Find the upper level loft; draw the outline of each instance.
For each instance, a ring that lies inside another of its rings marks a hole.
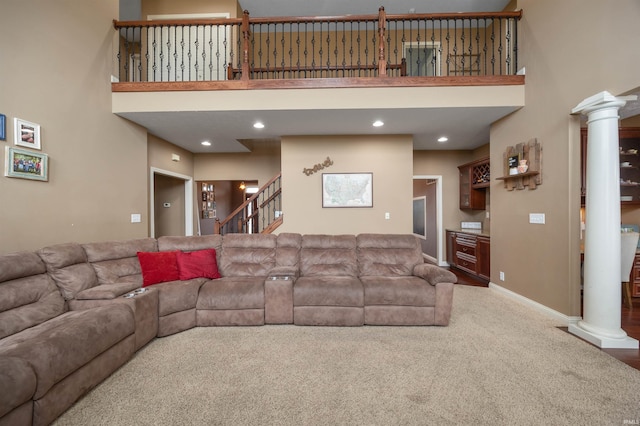
[[[184,20],[113,21],[119,40],[115,62],[117,76],[111,88],[115,92],[148,91],[179,91],[253,89],[351,87],[394,87],[506,85],[523,85],[525,76],[518,75],[518,24],[523,12],[388,15],[381,6],[377,14],[327,17],[252,18],[246,10],[241,18]]]

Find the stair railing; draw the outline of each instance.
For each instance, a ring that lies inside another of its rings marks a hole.
[[[281,173],[279,173],[268,182],[229,215],[221,221],[217,219],[214,226],[214,234],[241,233],[270,233],[282,223],[283,219],[282,215],[281,196]]]

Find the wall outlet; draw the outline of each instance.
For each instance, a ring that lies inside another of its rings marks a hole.
[[[139,214],[131,214],[131,223],[140,223],[141,221],[141,215]]]
[[[505,281],[505,275],[503,271],[500,271],[499,273],[499,277],[500,281]]]

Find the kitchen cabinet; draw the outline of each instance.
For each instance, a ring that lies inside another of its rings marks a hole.
[[[632,297],[640,297],[640,254],[636,254],[632,271],[630,284],[631,288],[631,293]]]
[[[484,210],[486,207],[486,189],[490,184],[490,167],[489,158],[478,160],[458,166],[459,172],[459,209]]]
[[[446,233],[447,249],[447,260],[450,266],[461,270],[484,280],[490,280],[490,237],[486,235],[481,235],[469,232],[448,230]]]

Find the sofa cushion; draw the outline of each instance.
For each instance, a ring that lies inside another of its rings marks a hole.
[[[216,257],[216,249],[205,249],[191,252],[177,252],[176,257],[180,280],[186,280],[196,278],[204,278],[215,279],[220,278]]]
[[[128,336],[134,333],[135,329],[134,315],[130,307],[124,304],[111,304],[107,306],[78,311],[71,311],[38,325],[6,338],[0,342],[0,355],[16,357],[28,361],[37,375],[37,388],[33,399],[39,399],[55,384]]]
[[[300,253],[300,276],[348,276],[355,277],[357,273],[356,246],[356,237],[353,235],[304,235],[302,238],[302,245]]]
[[[364,286],[364,301],[366,306],[380,305],[421,306],[435,306],[436,302],[436,288],[421,278],[410,276],[382,277],[374,277],[368,276],[359,278]]]
[[[213,281],[208,281],[201,287],[196,308],[199,310],[226,310],[249,309],[264,309],[264,278],[246,277],[226,277]]]
[[[157,241],[152,238],[145,238],[122,241],[103,242],[84,244],[82,246],[86,253],[88,260],[94,268],[100,284],[106,284],[120,282],[133,282],[137,283],[141,286],[143,282],[141,272],[140,264],[137,256],[137,252],[152,252],[157,251]]]
[[[294,306],[339,306],[360,307],[364,306],[364,292],[362,284],[358,278],[345,276],[329,277],[319,276],[321,277],[301,277],[297,279],[294,285]]]
[[[299,260],[302,238],[302,234],[292,233],[282,233],[277,235],[276,248],[276,266],[284,266],[299,267]]]
[[[143,287],[163,282],[180,280],[179,276],[177,258],[177,251],[167,251],[165,252],[138,252],[137,255],[140,264],[143,280]]]
[[[45,265],[37,254],[33,252],[21,252],[0,256],[0,339],[6,337],[42,323],[64,313],[66,308],[63,298],[52,279],[47,275]]]
[[[0,356],[0,388],[4,390],[0,395],[0,418],[9,412],[26,402],[31,400],[36,391],[37,381],[36,375],[27,362],[19,358],[12,357]]]
[[[80,244],[74,243],[67,243],[46,247],[39,250],[38,254],[46,265],[48,272],[60,290],[65,300],[72,300],[78,292],[98,285],[98,280],[95,271],[92,266],[88,263],[86,253]]]
[[[419,242],[415,236],[406,234],[361,234],[357,236],[357,255],[359,276],[412,276],[414,265],[424,263]]]
[[[275,266],[276,235],[272,234],[228,234],[223,236],[222,249],[219,266],[220,272],[223,277],[231,276],[238,277],[266,277],[271,269]]]
[[[173,281],[157,284],[152,287],[159,292],[159,316],[161,317],[178,312],[195,309],[200,289],[203,283],[207,281],[205,278],[197,278],[195,279],[180,281]]]

